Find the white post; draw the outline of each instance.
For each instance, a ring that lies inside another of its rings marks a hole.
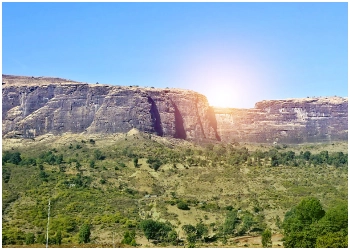
[[[114,239],[114,231],[113,234],[113,248],[115,248]]]
[[[48,213],[48,218],[47,227],[46,242],[46,248],[48,248],[48,238],[49,224],[50,210],[50,200],[49,198]]]

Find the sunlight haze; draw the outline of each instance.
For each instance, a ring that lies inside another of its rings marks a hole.
[[[9,3],[3,3],[3,22],[2,33],[3,41],[2,74],[61,77],[83,82],[122,85],[134,85],[164,88],[178,88],[194,90],[207,96],[211,105],[229,106],[237,108],[252,108],[256,102],[270,99],[303,98],[309,96],[347,96],[348,63],[347,52],[347,33],[348,3],[199,3]]]

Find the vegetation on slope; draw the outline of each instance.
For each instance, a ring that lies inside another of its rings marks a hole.
[[[51,200],[49,244],[96,244],[120,242],[131,246],[174,245],[198,246],[208,244],[212,246],[237,245],[236,237],[263,235],[265,244],[269,245],[268,233],[284,233],[287,247],[291,238],[285,225],[288,220],[288,212],[283,223],[284,214],[306,197],[314,196],[320,201],[327,214],[317,220],[324,221],[347,200],[347,152],[331,149],[337,145],[317,146],[310,145],[298,146],[280,146],[225,144],[215,144],[197,145],[179,140],[162,138],[140,133],[103,138],[83,136],[67,136],[50,138],[6,147],[2,157],[3,213],[3,245],[44,244],[47,221],[48,200]],[[329,242],[329,237],[345,238],[343,230],[323,230],[314,240],[313,246],[324,246],[338,244]]]

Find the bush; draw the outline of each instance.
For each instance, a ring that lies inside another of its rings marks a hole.
[[[60,230],[57,232],[55,239],[56,237],[56,244],[61,245],[62,239],[62,234]]]
[[[105,158],[105,157],[100,150],[96,149],[94,152],[94,156],[95,160],[104,160]]]
[[[14,152],[12,153],[8,151],[5,151],[3,154],[2,158],[2,162],[3,164],[9,162],[7,163],[12,163],[16,165],[17,165],[22,161],[21,156],[22,155],[18,152]]]
[[[95,166],[95,160],[90,160],[89,163],[90,168],[94,168]]]
[[[168,223],[158,222],[150,219],[148,220],[144,220],[140,222],[140,227],[143,231],[147,239],[150,240],[150,239],[162,241],[167,241],[168,239],[169,232],[173,231],[172,230],[172,227],[170,223]]]
[[[138,167],[138,158],[135,157],[133,160],[134,166],[137,167]]]
[[[26,245],[29,245],[34,244],[35,240],[35,237],[33,233],[28,233],[26,236],[25,241]]]
[[[272,245],[271,237],[272,235],[270,230],[269,229],[265,229],[263,233],[262,234],[262,243],[263,247],[271,247]]]
[[[127,167],[126,166],[125,163],[121,162],[120,164],[119,162],[119,166],[123,168]]]
[[[86,243],[90,242],[90,234],[91,234],[90,230],[90,226],[86,224],[83,224],[81,228],[80,227],[79,236],[79,243]]]
[[[177,205],[178,208],[182,210],[190,210],[190,207],[189,209],[188,204],[182,201],[180,201]]]
[[[135,239],[135,231],[130,231],[132,232],[127,231],[124,233],[124,237],[122,241],[120,242],[123,244],[129,245],[131,246],[135,246],[137,245]]]

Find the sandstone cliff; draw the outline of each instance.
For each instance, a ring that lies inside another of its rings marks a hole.
[[[206,97],[193,91],[176,89],[164,89],[144,88],[82,83],[59,78],[35,77],[26,77],[3,75],[2,86],[2,137],[22,137],[29,138],[48,133],[61,134],[66,132],[79,133],[109,133],[127,132],[133,128],[162,136],[201,141],[210,140],[269,143],[278,142],[287,143],[319,142],[324,141],[347,140],[348,112],[348,99],[339,97],[295,99],[274,101],[264,101],[257,103],[254,109],[226,109],[209,107]]]
[[[254,109],[230,109],[214,108],[217,122],[217,130],[219,135],[223,141],[238,141],[268,143],[278,142],[281,143],[293,143],[316,142],[347,140],[348,130],[348,102],[347,98],[335,97],[325,98],[311,98],[263,101],[256,104]]]
[[[215,118],[207,102],[206,97],[195,92],[175,89],[161,89],[130,87],[112,86],[97,84],[86,84],[58,78],[46,78],[42,77],[36,78],[3,75],[2,86],[2,107],[3,137],[19,136],[28,138],[48,133],[59,134],[66,132],[79,133],[83,132],[90,133],[108,133],[127,132],[134,127],[142,131],[156,134],[162,136],[168,136],[177,138],[203,140],[208,139],[217,140],[216,130],[211,123]]]

